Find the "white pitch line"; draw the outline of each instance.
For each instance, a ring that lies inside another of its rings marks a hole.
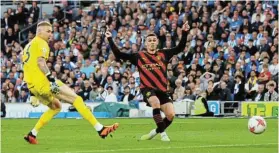
[[[232,144],[214,145],[201,145],[193,146],[175,147],[164,147],[146,148],[133,148],[121,149],[117,149],[99,150],[90,150],[78,151],[60,152],[55,152],[58,153],[91,153],[108,152],[125,152],[140,151],[157,150],[181,149],[185,149],[202,148],[210,148],[227,147],[237,147],[254,146],[263,146],[278,145],[278,143],[266,143],[262,144]],[[51,153],[49,152],[41,152],[44,153]],[[52,151],[51,151],[52,153],[54,152]]]
[[[150,124],[154,125],[154,122],[149,122],[151,123],[120,123],[120,125],[152,125]],[[194,123],[198,123],[196,122],[172,122],[172,124],[188,124],[191,123],[189,124]]]

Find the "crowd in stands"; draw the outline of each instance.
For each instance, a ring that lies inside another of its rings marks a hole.
[[[278,60],[278,1],[272,1],[198,1],[173,1],[167,2],[127,1],[113,1],[104,3],[101,1],[88,7],[82,6],[76,9],[76,14],[64,16],[61,10],[68,5],[65,1],[63,7],[54,7],[53,14],[43,14],[42,18],[38,18],[40,10],[36,2],[32,2],[32,7],[26,8],[23,2],[19,3],[16,10],[9,9],[2,14],[1,27],[1,102],[27,102],[30,94],[26,85],[23,80],[22,64],[21,57],[24,46],[34,38],[36,28],[31,28],[23,38],[27,39],[27,43],[20,43],[19,31],[35,23],[39,20],[49,20],[53,25],[53,36],[49,42],[51,52],[47,64],[54,77],[61,80],[70,87],[86,101],[125,102],[134,101],[142,101],[143,97],[139,88],[140,82],[138,69],[128,61],[116,60],[104,35],[105,30],[111,30],[114,41],[121,51],[130,54],[145,50],[144,40],[147,33],[153,32],[159,37],[159,48],[171,48],[177,45],[181,37],[181,27],[186,20],[191,26],[184,51],[172,58],[167,66],[167,76],[169,80],[168,91],[174,101],[185,99],[195,100],[197,93],[206,92],[207,100],[238,101],[252,100],[257,101],[278,101],[278,73],[279,69]]]

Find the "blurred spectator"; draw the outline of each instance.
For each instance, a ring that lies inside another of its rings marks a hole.
[[[53,25],[53,37],[48,41],[51,50],[47,64],[53,75],[72,88],[86,100],[95,101],[104,101],[108,91],[104,90],[111,86],[116,97],[120,101],[125,93],[125,89],[128,85],[131,95],[135,96],[134,100],[142,100],[140,89],[140,80],[137,69],[128,61],[116,61],[103,34],[107,28],[111,31],[115,42],[122,52],[130,54],[144,51],[144,41],[146,34],[152,32],[156,33],[159,39],[160,48],[170,48],[176,45],[181,37],[181,27],[183,22],[188,21],[191,26],[190,33],[184,51],[172,59],[166,67],[169,83],[168,92],[176,99],[188,98],[194,100],[200,91],[206,91],[208,100],[233,100],[244,100],[249,99],[263,100],[262,87],[266,85],[270,80],[275,80],[274,86],[278,86],[278,6],[276,1],[273,6],[266,2],[243,1],[221,2],[216,1],[214,5],[210,2],[206,3],[197,1],[178,2],[154,1],[121,1],[105,3],[101,2],[96,5],[91,2],[89,10],[85,10],[84,3],[73,9],[71,9],[79,3],[70,1],[53,7],[53,14],[48,14],[38,7],[37,1],[32,2],[32,6],[28,8],[25,2],[19,2],[16,9],[10,8],[4,11],[1,26],[1,76],[2,96],[8,101],[18,100],[24,89],[29,97],[29,92],[22,80],[22,63],[21,59],[23,47],[35,37],[36,26],[23,32],[19,41],[19,32],[39,20],[40,13],[42,13],[42,20],[50,20]],[[236,76],[241,76],[241,81],[235,82]],[[176,79],[181,81],[177,88]],[[64,9],[67,13],[64,19]],[[277,93],[279,88],[274,88]]]
[[[31,18],[33,18],[34,23],[38,21],[40,10],[41,9],[37,6],[37,2],[35,0],[34,2],[33,0],[32,5],[29,9],[29,13]]]
[[[206,95],[208,101],[209,100],[219,100],[219,96],[217,92],[215,90],[214,92],[214,87],[211,85],[210,84],[207,88],[206,92],[207,96]]]
[[[258,89],[258,85],[257,81],[258,81],[256,72],[255,71],[251,71],[250,74],[250,78],[249,76],[248,80],[245,85],[245,92],[247,93],[246,98],[248,99],[252,99],[256,93],[256,92]]]
[[[6,12],[4,12],[3,18],[1,20],[1,27],[5,28],[6,29],[10,28],[8,27],[13,27],[13,22],[11,17],[8,16],[10,15]]]
[[[90,100],[90,93],[92,90],[92,88],[89,81],[87,80],[84,81],[84,86],[80,94],[80,96],[84,99],[82,100],[86,101]]]
[[[26,21],[26,17],[27,17],[23,10],[23,9],[20,5],[17,9],[15,16],[16,20],[16,23],[19,24],[20,29],[23,29],[24,25],[25,27]],[[21,4],[23,4],[22,2]]]
[[[205,72],[202,76],[200,76],[201,85],[200,86],[201,90],[204,91],[208,88],[208,81],[213,80],[214,80],[215,76],[215,74],[209,72]]]
[[[135,96],[130,93],[130,87],[128,86],[127,85],[124,89],[124,95],[121,99],[122,102],[126,104],[127,104],[132,100],[133,100]]]
[[[53,18],[54,18],[58,21],[59,21],[63,18],[63,14],[61,10],[61,7],[59,6],[54,6],[53,15],[52,13]]]
[[[96,90],[98,90],[98,86],[95,81],[92,86],[93,86],[91,92],[90,90],[89,99],[91,101],[95,101],[98,96],[99,92]]]
[[[258,79],[260,83],[262,83],[266,84],[271,78],[271,74],[268,69],[268,65],[266,64],[265,64],[263,66],[263,72],[261,73],[260,74]]]
[[[188,86],[186,86],[185,89],[185,96],[182,98],[185,99],[195,100],[195,96],[193,95],[190,87]]]
[[[231,93],[229,89],[228,90],[226,82],[221,82],[220,85],[219,93],[219,97],[220,99],[218,100],[225,101],[231,101]]]
[[[95,68],[91,63],[89,59],[86,59],[85,62],[84,66],[81,68],[81,72],[85,73],[87,78],[89,78],[90,74],[94,72],[95,70]]]
[[[278,94],[274,89],[276,88],[276,84],[275,86],[274,82],[270,82],[266,85],[268,90],[264,95],[264,101],[278,101]]]
[[[265,88],[264,84],[259,84],[257,89],[257,93],[255,95],[252,100],[256,101],[256,102],[260,101],[264,101],[265,92]]]
[[[244,101],[245,99],[245,95],[242,93],[245,93],[244,86],[245,84],[242,79],[242,76],[238,75],[235,77],[234,93],[234,101]]]
[[[5,106],[5,103],[1,101],[1,117],[5,117],[6,116],[6,106]],[[1,96],[2,97],[2,96]],[[2,99],[2,98],[1,99]]]
[[[112,87],[114,94],[117,95],[118,94],[118,90],[116,82],[115,83],[112,77],[113,76],[108,76],[107,78],[107,82],[104,87],[105,88],[110,87],[108,86]]]
[[[184,96],[185,89],[182,85],[182,80],[178,79],[175,81],[175,83],[176,87],[174,91],[175,98],[172,99],[176,100],[182,100]]]
[[[113,87],[112,86],[108,86],[107,89],[107,95],[104,100],[104,102],[118,102],[117,99],[117,98],[113,91]]]
[[[23,103],[27,102],[28,97],[29,97],[27,92],[25,90],[21,90],[20,93],[19,98],[18,96],[17,102],[25,102]]]

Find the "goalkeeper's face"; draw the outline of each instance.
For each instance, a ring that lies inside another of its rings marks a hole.
[[[40,34],[39,34],[41,38],[48,42],[52,36],[52,27],[50,26],[43,26],[38,28],[42,28],[38,31],[40,31]]]

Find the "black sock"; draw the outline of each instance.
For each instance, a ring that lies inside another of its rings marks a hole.
[[[163,120],[163,121],[165,124],[165,129],[172,123],[172,119],[171,121],[167,119],[169,118],[165,117]]]
[[[171,121],[169,120],[165,117],[163,120],[163,121],[165,125],[165,129],[163,130],[167,129],[167,127],[172,123],[172,119]],[[159,133],[159,129],[157,127],[156,132]]]
[[[160,109],[159,108],[155,108],[154,110],[153,108],[153,118],[157,126],[156,132],[159,133],[160,133],[164,132],[165,126],[165,124],[160,113]]]

